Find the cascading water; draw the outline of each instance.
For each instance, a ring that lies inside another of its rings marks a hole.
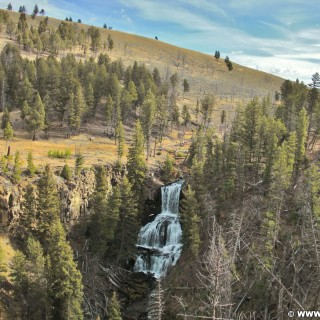
[[[153,273],[156,278],[162,277],[170,266],[174,266],[180,256],[182,247],[181,240],[182,231],[178,216],[179,206],[179,200],[180,192],[182,187],[183,181],[179,181],[161,188],[162,202],[162,209],[161,213],[157,215],[155,219],[141,228],[138,238],[138,242],[137,246],[139,250],[139,254],[134,267],[134,271],[147,273],[149,272]]]

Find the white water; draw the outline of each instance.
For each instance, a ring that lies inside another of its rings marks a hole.
[[[181,240],[182,231],[178,216],[179,206],[179,200],[180,192],[182,187],[183,181],[180,181],[161,188],[162,200],[162,210],[153,221],[141,228],[138,238],[137,246],[140,253],[137,258],[134,268],[134,271],[147,273],[152,272],[157,279],[165,275],[168,267],[175,265],[180,256],[182,247]]]

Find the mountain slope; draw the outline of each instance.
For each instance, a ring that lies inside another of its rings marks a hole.
[[[283,79],[270,74],[252,69],[233,63],[233,70],[229,71],[223,59],[216,60],[213,56],[206,54],[178,47],[161,41],[119,31],[100,28],[102,39],[102,43],[106,42],[109,33],[114,41],[114,48],[111,52],[105,50],[112,59],[116,59],[121,58],[125,66],[132,65],[134,61],[145,64],[152,69],[157,66],[163,78],[169,78],[174,72],[178,72],[181,83],[184,77],[190,81],[190,92],[186,96],[194,102],[197,98],[201,98],[204,93],[210,93],[214,94],[222,100],[239,100],[252,98],[254,96],[273,96],[275,91],[279,89]],[[38,27],[40,22],[45,17],[38,17],[34,20],[27,16],[27,22],[29,26]],[[49,29],[56,29],[62,21],[50,17],[48,23]],[[77,49],[72,51],[80,58],[85,58],[94,55],[91,51],[84,55]],[[2,31],[1,36],[1,47],[10,40],[6,34]],[[17,22],[20,14],[15,12],[9,12],[11,20]],[[83,24],[73,23],[86,31],[90,26]],[[213,41],[213,46],[219,49],[219,44]],[[27,54],[27,58],[34,58],[34,56]],[[64,55],[70,52],[66,50],[63,54]]]

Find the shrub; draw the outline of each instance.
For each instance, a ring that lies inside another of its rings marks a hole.
[[[69,168],[68,164],[65,164],[61,172],[60,176],[66,180],[66,181],[70,181],[72,176],[72,173],[70,167]]]
[[[70,149],[66,149],[65,151],[53,150],[49,150],[48,153],[48,157],[53,158],[66,159],[70,159],[71,157],[71,153]]]

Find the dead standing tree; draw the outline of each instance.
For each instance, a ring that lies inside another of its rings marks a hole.
[[[161,279],[157,279],[156,285],[155,289],[151,291],[149,298],[148,307],[148,319],[157,320],[161,320],[164,310],[164,302],[163,295],[164,293],[161,284]]]
[[[231,285],[232,279],[231,264],[231,260],[224,241],[222,228],[218,224],[214,217],[212,224],[211,237],[209,247],[202,264],[202,270],[199,271],[198,276],[200,281],[207,291],[207,302],[205,302],[210,313],[211,319],[231,319],[232,296]]]

